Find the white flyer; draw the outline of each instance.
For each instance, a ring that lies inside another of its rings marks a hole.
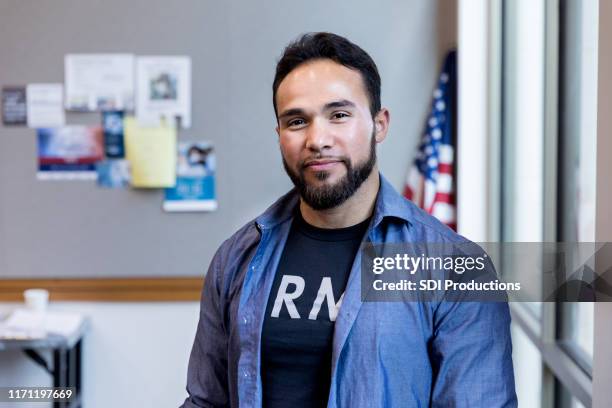
[[[27,125],[32,128],[54,127],[65,125],[65,114],[63,106],[63,88],[62,84],[48,83],[38,83],[36,84],[28,84],[26,87],[26,97]]]
[[[130,54],[67,54],[65,58],[66,109],[74,111],[123,110],[134,110],[134,55]]]
[[[141,126],[159,126],[160,122],[171,123],[178,122],[180,127],[187,128],[191,127],[191,57],[181,56],[176,57],[166,56],[147,56],[137,58],[137,91],[136,118]]]

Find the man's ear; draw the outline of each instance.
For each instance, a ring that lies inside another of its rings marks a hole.
[[[388,109],[383,107],[379,111],[374,118],[374,122],[375,138],[377,143],[382,142],[386,137],[389,126],[390,120],[390,114]]]
[[[277,134],[278,138],[280,138],[280,135],[279,126],[277,123],[277,127],[276,125],[275,130]]]

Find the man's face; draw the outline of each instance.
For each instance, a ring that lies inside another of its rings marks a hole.
[[[278,119],[277,131],[285,169],[306,203],[316,210],[332,208],[341,204],[353,194],[371,173],[376,162],[375,145],[377,141],[374,123],[370,110],[368,96],[360,73],[331,60],[323,59],[308,62],[299,66],[289,73],[279,85],[276,96]]]

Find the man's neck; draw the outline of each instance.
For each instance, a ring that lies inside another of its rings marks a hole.
[[[380,184],[378,169],[375,167],[368,178],[362,184],[353,195],[342,204],[334,208],[326,210],[315,210],[309,206],[300,198],[300,209],[303,219],[309,224],[321,228],[326,228],[331,229],[348,227],[359,223],[367,219],[373,212]]]

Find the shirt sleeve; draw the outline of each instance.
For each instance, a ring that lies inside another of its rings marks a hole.
[[[517,407],[512,360],[512,351],[509,308],[507,302],[454,302],[442,301],[435,312],[434,334],[431,345],[431,357],[434,374],[431,407]]]
[[[213,258],[206,276],[202,292],[200,307],[200,314],[196,334],[189,361],[186,387],[188,396],[181,408],[225,407],[229,406],[227,349],[228,345],[228,340],[222,313],[220,277],[220,273],[223,266],[219,249]]]

